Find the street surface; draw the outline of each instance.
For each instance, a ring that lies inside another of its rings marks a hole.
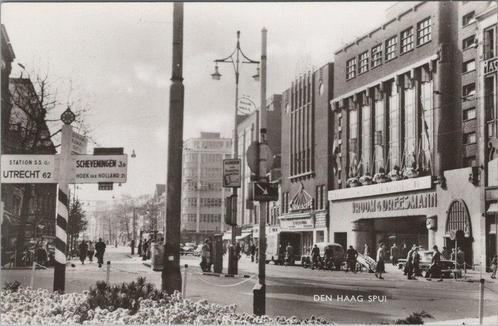
[[[333,323],[372,323],[379,324],[406,317],[414,312],[426,311],[436,318],[428,320],[433,322],[478,317],[479,280],[480,276],[477,272],[469,273],[467,281],[446,279],[442,282],[427,281],[423,278],[408,281],[402,272],[386,264],[387,272],[382,280],[376,279],[373,274],[364,272],[354,274],[337,271],[333,272],[305,269],[299,266],[277,266],[270,263],[267,267],[267,315],[297,316],[302,319],[313,315],[322,317]],[[195,300],[206,299],[211,302],[225,304],[237,304],[239,312],[252,312],[253,298],[252,289],[257,279],[257,263],[251,263],[249,258],[242,256],[239,265],[239,273],[248,275],[252,278],[228,278],[201,274],[198,257],[189,256],[181,258],[182,276],[184,272],[183,264],[188,264],[187,281],[187,297]],[[110,283],[117,283],[130,281],[142,276],[159,287],[161,283],[160,272],[153,272],[138,256],[130,257],[128,247],[108,248],[105,255],[105,261],[111,260]],[[72,261],[76,267],[68,266],[66,270],[66,292],[77,292],[86,290],[98,280],[106,280],[106,265],[99,269],[96,262],[82,264],[76,259]],[[486,274],[485,293],[485,316],[496,316],[498,312],[498,283]],[[31,269],[19,270],[2,270],[2,282],[18,280],[25,286],[29,285]],[[53,288],[53,269],[36,271],[34,287]],[[376,301],[369,303],[369,296]],[[486,318],[496,324],[493,318]],[[342,296],[343,301],[337,300]]]

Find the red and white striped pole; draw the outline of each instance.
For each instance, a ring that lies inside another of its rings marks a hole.
[[[74,121],[75,115],[68,109],[61,115],[61,119],[64,123],[62,129],[60,162],[59,160],[58,183],[55,234],[56,232],[55,247],[55,257],[54,278],[53,291],[65,292],[66,249],[67,239],[67,227],[69,215],[69,197],[68,174],[70,169],[72,128],[70,124]]]

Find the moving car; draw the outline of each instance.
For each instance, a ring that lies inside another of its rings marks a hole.
[[[432,250],[419,250],[420,260],[420,272],[415,276],[425,276],[425,274],[431,265],[432,258],[434,253]],[[451,271],[455,269],[455,265],[454,261],[448,260],[441,256],[441,268],[443,277],[450,277]],[[406,263],[406,258],[398,259],[397,265],[399,270],[404,270]]]
[[[341,266],[345,259],[344,256],[345,252],[343,247],[339,244],[335,243],[329,243],[323,242],[316,244],[320,251],[320,255],[319,268],[333,270],[331,269],[340,270]],[[311,267],[312,261],[311,253],[307,255],[303,255],[301,259],[302,266],[306,268]],[[326,251],[331,259],[325,262],[325,255]]]

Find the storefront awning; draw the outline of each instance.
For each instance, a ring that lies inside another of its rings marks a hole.
[[[498,213],[498,203],[491,203],[487,211],[487,213],[491,213],[495,214]]]

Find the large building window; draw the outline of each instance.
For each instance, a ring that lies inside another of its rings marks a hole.
[[[496,77],[492,75],[484,78],[484,109],[486,117],[488,137],[496,137],[496,93]]]
[[[476,67],[475,62],[475,60],[471,60],[464,62],[462,65],[462,72],[465,73],[472,71],[475,71]]]
[[[381,65],[382,63],[382,44],[378,44],[371,49],[371,67],[374,68]]]
[[[419,158],[419,163],[423,164],[422,169],[427,171],[431,169],[432,164],[431,159],[431,155],[433,148],[434,115],[433,98],[433,83],[431,74],[428,70],[428,66],[424,66],[421,72],[420,95],[420,101],[422,117],[422,133],[421,137],[422,141],[421,145],[422,147],[422,151]]]
[[[351,58],[353,59],[348,60],[346,64],[346,79],[350,79],[355,77],[356,75],[356,68],[357,62],[356,58]]]
[[[401,32],[400,47],[400,53],[403,54],[412,50],[413,48],[413,28],[411,27]]]
[[[386,40],[385,45],[385,60],[388,61],[393,59],[396,58],[397,37],[397,36],[394,36]]]
[[[399,98],[398,89],[396,84],[393,80],[389,88],[388,87],[389,122],[389,170],[391,170],[396,166],[401,167],[399,160],[399,135],[400,125],[399,121],[400,117],[399,112]]]
[[[405,167],[409,167],[414,163],[416,159],[415,155],[416,155],[415,145],[416,143],[416,116],[415,93],[415,89],[412,87],[408,87],[408,82],[405,80],[404,91],[403,89],[404,111],[404,147],[403,158],[402,162]],[[409,78],[405,76],[405,79]]]
[[[474,22],[475,22],[475,12],[473,11],[467,14],[462,17],[462,26],[466,26]]]
[[[361,160],[363,168],[363,174],[366,174],[367,172],[371,173],[372,169],[372,159],[371,161],[372,153],[372,149],[371,145],[372,141],[371,134],[372,130],[371,125],[371,109],[370,105],[369,100],[366,94],[362,97],[361,116]]]
[[[368,51],[365,51],[359,55],[359,75],[368,71],[369,55]]]
[[[349,172],[348,177],[354,177],[357,175],[358,163],[357,153],[358,149],[358,109],[353,109],[349,111],[349,133],[348,137],[349,141]]]
[[[384,101],[376,89],[375,94],[374,109],[375,119],[374,128],[375,126],[374,133],[375,137],[374,142],[374,154],[375,172],[379,172],[380,168],[386,169],[385,162],[384,154],[385,150],[384,145],[384,139],[385,135],[384,126],[385,117],[384,110]]]
[[[468,101],[473,100],[476,93],[475,84],[476,83],[472,83],[470,84],[464,85],[462,91],[462,96],[464,101]]]
[[[491,27],[484,30],[483,40],[484,50],[484,60],[486,60],[492,58],[496,56],[496,25]]]
[[[472,132],[468,133],[464,133],[463,138],[463,143],[468,145],[469,144],[473,144],[477,142],[476,134],[475,132]]]
[[[431,41],[431,32],[432,26],[431,19],[430,17],[422,21],[417,24],[417,45],[422,45],[427,43]]]
[[[474,107],[467,109],[463,111],[463,120],[465,121],[469,120],[476,119],[477,115],[476,108]]]
[[[474,46],[475,44],[475,35],[472,35],[466,38],[462,41],[462,49],[465,50],[470,48]]]

